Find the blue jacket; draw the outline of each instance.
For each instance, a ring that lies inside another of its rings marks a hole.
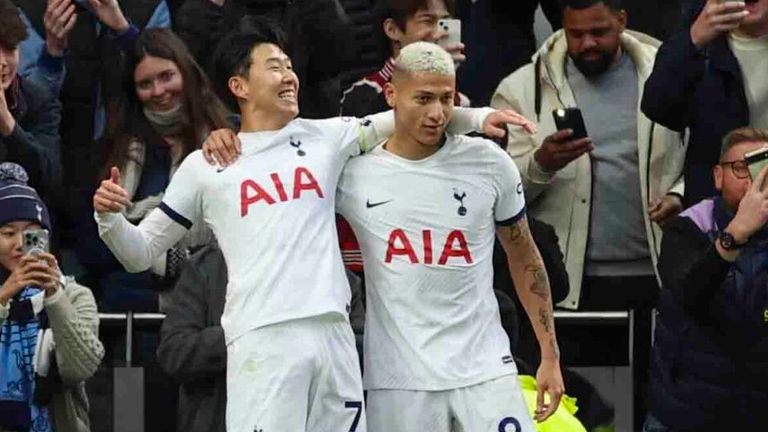
[[[689,129],[690,139],[687,151],[684,178],[686,186],[684,203],[687,207],[715,194],[711,168],[718,163],[722,138],[730,131],[749,124],[750,118],[740,66],[730,49],[725,35],[720,36],[703,49],[697,49],[691,40],[689,26],[665,42],[658,52],[653,72],[646,83],[641,108],[644,114],[653,121],[673,130],[682,131]],[[702,3],[694,11],[694,17],[702,9]]]
[[[665,228],[659,265],[663,287],[660,296],[651,374],[650,412],[669,428],[677,431],[768,430],[768,313],[768,233],[763,232],[753,237],[743,249],[737,261],[731,264],[721,258],[714,245],[719,229],[728,225],[732,216],[718,198],[703,201],[687,210]]]

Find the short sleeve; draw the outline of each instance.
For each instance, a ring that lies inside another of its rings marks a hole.
[[[394,132],[394,115],[392,111],[370,115],[364,118],[342,117],[316,121],[325,140],[337,146],[341,155],[347,158],[353,157],[369,151],[378,145],[385,139]]]
[[[205,163],[199,150],[189,155],[181,164],[171,180],[159,208],[163,212],[178,224],[188,229],[201,217],[202,209],[202,186],[201,181],[206,175],[204,171]]]
[[[526,208],[523,185],[519,171],[511,156],[499,148],[493,147],[489,147],[496,162],[496,168],[494,177],[495,183],[494,187],[496,191],[496,200],[494,208],[494,217],[498,225],[510,225],[515,223],[524,217]],[[494,145],[489,143],[490,146]]]

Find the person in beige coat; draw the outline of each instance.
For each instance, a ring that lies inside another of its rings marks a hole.
[[[40,230],[51,230],[50,219],[45,205],[32,188],[26,185],[26,173],[19,165],[4,162],[0,167],[0,432],[32,431],[37,432],[90,432],[88,400],[85,391],[85,381],[95,373],[104,355],[104,349],[98,338],[99,319],[95,299],[89,289],[76,283],[73,278],[62,276],[55,258],[45,251],[43,240],[30,242],[37,248],[36,252],[28,252],[26,245],[35,234],[39,240],[46,236]]]
[[[566,0],[563,12],[563,30],[554,33],[533,57],[531,62],[502,81],[493,97],[491,105],[496,108],[510,108],[539,123],[538,133],[532,136],[510,127],[507,148],[520,169],[530,215],[554,227],[564,254],[570,285],[569,295],[558,306],[570,309],[603,310],[635,309],[635,360],[639,370],[646,368],[642,359],[648,356],[650,344],[650,313],[658,294],[656,267],[661,235],[660,225],[682,209],[681,197],[684,191],[682,175],[686,145],[682,135],[651,122],[639,109],[644,84],[651,71],[660,42],[644,34],[626,30],[627,15],[617,0]],[[552,111],[577,106],[582,112],[588,138],[573,139],[569,130],[558,131]]]

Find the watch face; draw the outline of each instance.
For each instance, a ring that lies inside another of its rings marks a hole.
[[[720,237],[721,246],[725,249],[728,250],[734,249],[736,245],[735,246],[735,241],[732,235],[726,232],[721,232]]]

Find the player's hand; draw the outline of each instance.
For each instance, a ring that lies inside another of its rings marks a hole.
[[[110,178],[102,181],[93,198],[93,205],[95,210],[100,213],[121,213],[125,208],[131,204],[126,190],[121,187],[121,176],[118,167],[111,167]]]
[[[744,2],[709,0],[704,8],[691,27],[690,32],[691,40],[696,47],[700,48],[706,45],[716,38],[721,34],[729,32],[739,27],[744,19],[749,13]]]
[[[576,140],[570,139],[574,132],[570,129],[566,129],[555,133],[546,137],[541,145],[534,154],[535,161],[545,170],[552,173],[558,171],[577,158],[593,149],[592,141],[589,137]]]
[[[36,286],[47,290],[51,286],[57,286],[60,282],[60,275],[57,264],[54,268],[48,262],[50,254],[42,254],[40,255],[28,255],[21,258],[19,264],[10,275],[0,289],[0,304],[5,304],[27,286]]]
[[[46,48],[48,53],[52,56],[59,57],[63,56],[68,44],[68,38],[69,34],[76,24],[77,16],[75,5],[69,0],[48,0],[48,4],[43,19],[46,35]]]
[[[119,34],[125,32],[130,28],[130,24],[125,17],[119,5],[117,0],[87,0],[94,13],[102,23],[114,31]]]
[[[483,133],[488,136],[494,138],[504,138],[507,132],[506,125],[515,125],[521,127],[530,134],[536,133],[536,125],[514,110],[510,109],[501,109],[495,111],[487,116],[483,123]]]
[[[542,422],[549,418],[557,409],[560,403],[562,396],[565,392],[564,384],[560,367],[558,360],[543,358],[536,375],[537,391],[537,401],[534,419],[538,422]],[[549,395],[549,400],[545,399],[545,395]]]
[[[662,226],[666,221],[680,213],[683,208],[682,200],[677,194],[668,194],[659,198],[652,202],[648,212],[651,220]]]
[[[241,154],[241,143],[237,135],[233,130],[224,128],[216,130],[210,133],[203,144],[202,151],[204,157],[207,162],[212,165],[217,165],[221,167],[229,166],[237,160]]]

